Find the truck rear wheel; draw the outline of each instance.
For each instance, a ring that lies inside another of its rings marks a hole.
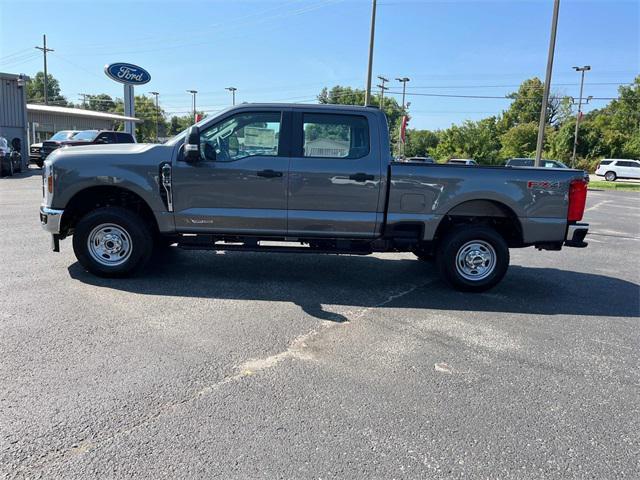
[[[124,277],[132,274],[143,267],[148,261],[153,251],[153,235],[148,225],[139,215],[126,209],[118,207],[103,207],[90,212],[81,219],[76,226],[73,236],[73,246],[75,255],[82,266],[91,273],[104,277]]]
[[[476,227],[458,227],[452,230],[440,241],[436,259],[438,270],[443,279],[460,291],[478,292],[485,291],[493,287],[502,280],[509,266],[509,249],[501,235],[489,227],[478,226]]]

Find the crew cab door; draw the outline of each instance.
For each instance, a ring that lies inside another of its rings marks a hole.
[[[326,237],[369,238],[375,236],[382,222],[382,208],[378,208],[382,180],[380,149],[376,116],[363,114],[314,112],[295,109],[294,113],[292,151],[289,173],[288,200],[288,237]]]
[[[202,128],[200,134],[200,160],[194,163],[186,163],[180,152],[173,167],[173,196],[175,225],[178,232],[202,232],[215,233],[284,235],[286,231],[286,189],[288,177],[289,144],[286,132],[290,124],[290,113],[282,109],[264,110],[231,112],[214,123]]]

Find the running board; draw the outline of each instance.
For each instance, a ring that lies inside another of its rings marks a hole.
[[[260,246],[258,243],[254,244],[248,244],[229,243],[221,242],[217,243],[197,241],[188,241],[186,242],[178,242],[176,247],[187,250],[203,250],[226,251],[264,252],[285,253],[329,254],[367,255],[373,252],[370,250],[330,249],[326,249],[314,248],[307,246],[294,247],[290,246]]]

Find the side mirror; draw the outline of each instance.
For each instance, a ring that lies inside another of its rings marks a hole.
[[[192,163],[197,162],[200,158],[200,134],[199,127],[195,126],[191,126],[188,130],[187,133],[183,149],[184,149],[184,158],[186,162]]]

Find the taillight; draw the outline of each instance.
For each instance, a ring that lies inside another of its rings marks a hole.
[[[53,174],[50,174],[47,178],[47,185],[48,193],[51,194],[53,193]]]
[[[585,208],[587,191],[587,183],[582,179],[576,179],[571,181],[569,188],[569,194],[567,220],[570,221],[578,221],[582,220]]]

